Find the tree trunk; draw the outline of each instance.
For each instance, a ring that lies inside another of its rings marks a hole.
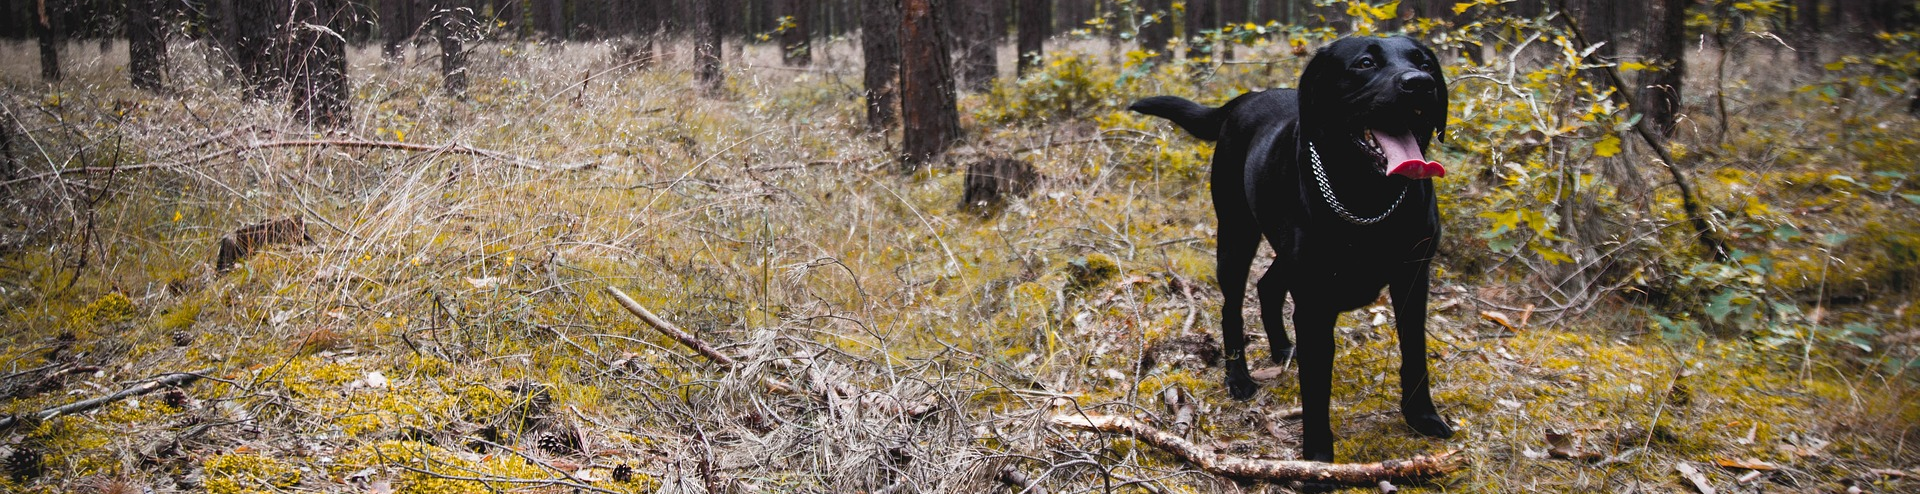
[[[902,113],[904,128],[902,147],[904,168],[910,172],[943,152],[960,134],[954,83],[946,44],[941,31],[942,21],[939,17],[942,0],[903,0],[901,4],[902,24]]]
[[[558,40],[568,39],[567,23],[564,0],[532,0],[532,12],[536,29],[549,39]]]
[[[348,110],[345,54],[345,40],[336,34],[342,31],[350,12],[346,0],[296,0],[293,4],[293,17],[296,23],[288,31],[287,59],[285,64],[292,89],[292,104],[295,117],[302,122],[312,126],[329,128],[341,126],[347,119]]]
[[[231,45],[228,49],[238,74],[249,96],[256,99],[265,99],[284,84],[281,68],[283,60],[276,53],[277,43],[283,32],[281,23],[285,18],[288,5],[282,2],[262,2],[250,5],[242,5],[236,0],[232,11],[233,15]]]
[[[812,0],[780,0],[780,19],[784,20],[778,28],[780,32],[779,41],[782,51],[782,63],[788,66],[805,66],[810,64],[812,60],[810,43],[812,24]]]
[[[1172,23],[1174,19],[1171,10],[1169,0],[1144,0],[1139,3],[1141,10],[1135,17],[1143,22],[1138,31],[1138,39],[1141,49],[1151,52],[1153,60],[1167,60],[1171,54],[1168,42],[1172,35]]]
[[[126,35],[128,39],[129,61],[128,69],[131,84],[137,88],[153,91],[164,88],[162,69],[167,58],[167,48],[163,28],[163,17],[166,10],[164,0],[128,0],[125,11]]]
[[[1215,0],[1188,0],[1185,21],[1187,39],[1186,58],[1190,74],[1197,76],[1205,73],[1211,65],[1211,57],[1214,47],[1213,41],[1203,34],[1204,31],[1219,29],[1220,23]]]
[[[963,52],[961,70],[967,89],[971,91],[987,91],[997,76],[996,48],[1001,38],[1002,26],[996,22],[994,9],[983,5],[965,5],[958,9],[961,27],[959,39],[962,44]]]
[[[1819,14],[1820,0],[1794,0],[1793,27],[1793,32],[1796,36],[1796,59],[1809,68],[1818,66],[1820,58],[1819,54],[1821,35],[1821,20]]]
[[[1635,99],[1640,105],[1638,110],[1652,127],[1665,138],[1671,136],[1682,101],[1682,81],[1684,76],[1686,41],[1685,36],[1686,0],[1654,0],[1651,5],[1651,22],[1647,28],[1645,51],[1655,67],[1643,72],[1640,77],[1639,94]]]
[[[897,122],[897,106],[899,98],[899,83],[900,49],[899,30],[901,21],[896,0],[862,0],[864,11],[862,17],[862,46],[864,62],[864,83],[866,100],[867,130],[876,132],[891,129]]]
[[[691,0],[687,5],[693,18],[694,60],[696,67],[696,76],[704,92],[710,96],[720,94],[724,86],[724,79],[721,69],[721,12],[715,5],[721,0]]]
[[[457,99],[465,100],[468,85],[467,70],[467,54],[463,47],[463,40],[472,29],[469,19],[473,13],[468,7],[447,7],[443,5],[434,13],[435,19],[436,34],[441,51],[441,67],[443,78],[443,87],[448,95]]]
[[[1017,77],[1024,77],[1043,60],[1045,40],[1049,37],[1052,27],[1052,0],[1015,0],[1019,2],[1017,34]]]
[[[383,59],[392,63],[404,62],[406,41],[412,34],[417,24],[413,11],[415,0],[380,0],[378,26],[383,39],[382,50]]]
[[[49,82],[57,82],[62,79],[59,52],[61,46],[65,44],[64,17],[59,0],[39,0],[37,7],[37,21],[35,25],[37,33],[42,79]]]

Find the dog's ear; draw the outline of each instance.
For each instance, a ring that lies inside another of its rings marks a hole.
[[[1433,105],[1422,112],[1427,118],[1426,124],[1431,131],[1431,139],[1435,141],[1444,141],[1445,129],[1448,121],[1449,93],[1447,82],[1441,68],[1441,63],[1435,52],[1424,44],[1416,42],[1426,60],[1430,61],[1426,71],[1431,75],[1436,84],[1436,97]],[[1422,144],[1427,144],[1424,138]]]
[[[1339,40],[1318,49],[1303,70],[1297,86],[1300,111],[1301,128],[1310,132],[1324,127],[1323,123],[1339,119],[1335,112],[1345,98],[1339,94],[1338,84],[1343,71],[1347,70],[1347,62],[1338,49]]]

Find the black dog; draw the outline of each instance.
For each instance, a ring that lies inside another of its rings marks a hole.
[[[1263,234],[1278,256],[1257,285],[1260,307],[1275,363],[1298,357],[1306,459],[1331,462],[1333,453],[1329,414],[1335,320],[1340,313],[1373,303],[1383,286],[1390,288],[1401,355],[1401,406],[1406,422],[1422,435],[1451,437],[1453,429],[1438,413],[1430,397],[1425,329],[1431,261],[1440,229],[1432,177],[1445,174],[1439,163],[1424,159],[1428,142],[1443,131],[1447,117],[1447,89],[1434,52],[1410,38],[1343,38],[1319,50],[1304,69],[1298,90],[1280,89],[1243,94],[1217,109],[1167,95],[1134,102],[1130,110],[1171,120],[1198,138],[1218,141],[1212,164],[1211,185],[1217,218],[1217,275],[1224,299],[1221,315],[1229,391],[1238,399],[1250,399],[1258,389],[1248,374],[1241,308],[1250,264]],[[1288,340],[1281,319],[1285,294],[1293,295],[1298,349]]]

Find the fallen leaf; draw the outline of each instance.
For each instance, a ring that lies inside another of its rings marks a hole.
[[[1743,445],[1752,445],[1755,441],[1758,424],[1756,423],[1751,426],[1749,430],[1743,438],[1737,439],[1735,440],[1736,444]]]
[[[1520,402],[1515,400],[1505,399],[1499,399],[1495,402],[1501,406],[1511,409],[1519,409],[1524,405]]]
[[[1680,462],[1675,464],[1675,468],[1685,478],[1702,494],[1716,494],[1716,489],[1712,487],[1705,475],[1686,462]]]
[[[1772,471],[1778,469],[1778,466],[1761,460],[1749,458],[1745,459],[1717,459],[1715,463],[1722,467],[1761,471]]]
[[[1891,478],[1907,478],[1914,475],[1909,473],[1910,472],[1894,469],[1875,468],[1870,470],[1870,473]]]
[[[1494,323],[1510,331],[1519,332],[1519,330],[1510,320],[1506,314],[1495,311],[1483,311],[1479,313],[1483,319]]]
[[[1250,376],[1254,379],[1260,381],[1273,380],[1285,372],[1286,368],[1281,366],[1274,366],[1257,369],[1250,372]]]
[[[485,277],[481,278],[463,278],[467,283],[474,288],[479,289],[484,289],[492,287],[499,284],[503,281],[503,277]]]

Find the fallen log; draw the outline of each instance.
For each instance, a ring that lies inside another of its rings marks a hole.
[[[21,416],[12,416],[0,417],[0,431],[4,431],[20,425],[48,420],[60,416],[82,413],[117,401],[154,392],[169,387],[184,386],[200,379],[214,370],[205,369],[199,371],[167,374],[117,392],[110,395],[83,400],[69,404],[50,408]]]
[[[1075,413],[1055,415],[1048,420],[1049,424],[1073,429],[1124,434],[1169,453],[1214,474],[1233,478],[1268,481],[1294,481],[1362,486],[1377,485],[1382,481],[1419,479],[1442,475],[1458,469],[1466,464],[1466,459],[1454,456],[1457,450],[1435,455],[1362,464],[1323,463],[1310,461],[1257,459],[1218,454],[1175,435],[1131,418],[1120,416]]]

